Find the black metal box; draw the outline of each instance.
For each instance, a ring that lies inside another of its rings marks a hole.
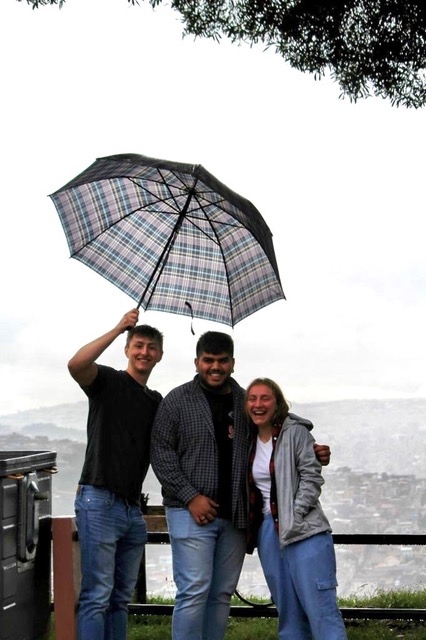
[[[51,524],[52,502],[52,476],[56,471],[56,451],[0,451],[0,558],[1,564],[0,587],[0,640],[35,640],[44,637],[49,628],[51,601]]]

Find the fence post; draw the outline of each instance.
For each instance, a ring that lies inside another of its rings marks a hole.
[[[75,519],[71,516],[52,517],[53,565],[54,603],[55,623],[55,640],[76,640],[76,624],[75,613],[80,585],[80,565],[79,548],[76,534]]]

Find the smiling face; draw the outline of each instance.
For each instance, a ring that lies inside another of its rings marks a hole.
[[[234,368],[234,359],[229,353],[223,352],[216,354],[208,353],[203,351],[195,360],[196,369],[199,375],[201,384],[208,389],[227,392],[229,385],[229,380]]]
[[[254,384],[247,390],[246,399],[246,410],[253,423],[260,429],[268,428],[272,427],[273,422],[277,412],[277,400],[271,388],[265,384]]]
[[[162,349],[157,341],[148,336],[140,335],[134,335],[130,340],[128,345],[125,348],[125,353],[128,359],[128,365],[127,370],[129,374],[140,382],[145,383],[155,365],[161,360],[163,353]]]

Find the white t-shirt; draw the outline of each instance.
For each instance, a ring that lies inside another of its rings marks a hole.
[[[257,487],[261,491],[263,498],[263,513],[266,514],[270,513],[270,502],[271,480],[269,467],[273,449],[272,444],[272,437],[266,442],[264,442],[257,436],[256,452],[252,469],[254,481]]]

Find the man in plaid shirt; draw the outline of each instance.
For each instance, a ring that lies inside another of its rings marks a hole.
[[[244,411],[244,391],[231,376],[234,369],[234,345],[231,337],[225,333],[210,331],[203,334],[197,342],[195,363],[197,374],[194,379],[172,390],[162,401],[156,415],[151,438],[151,465],[161,484],[172,550],[174,579],[177,587],[172,626],[172,640],[224,640],[231,598],[237,586],[246,550],[247,500],[246,491],[247,458],[250,443],[248,421]],[[325,463],[329,460],[329,447],[319,447]]]

